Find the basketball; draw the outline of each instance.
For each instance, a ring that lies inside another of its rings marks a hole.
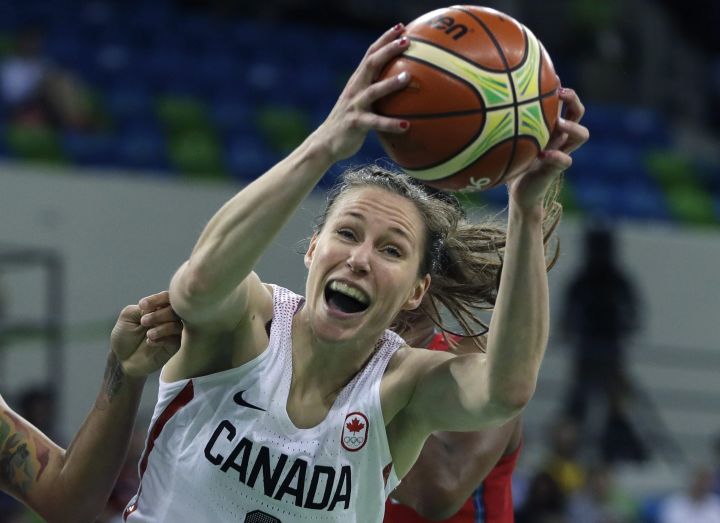
[[[389,157],[411,176],[439,189],[450,191],[480,191],[506,182],[527,169],[547,143],[558,116],[559,101],[558,94],[559,81],[549,56],[542,45],[529,29],[511,17],[494,9],[472,6],[456,6],[432,11],[411,22],[405,30],[411,45],[382,71],[381,79],[406,71],[413,77],[406,88],[381,99],[373,107],[378,114],[405,119],[411,123],[408,131],[402,134],[379,133],[381,144]]]

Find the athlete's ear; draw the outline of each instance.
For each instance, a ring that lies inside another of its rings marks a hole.
[[[431,278],[430,274],[426,274],[423,278],[419,279],[414,286],[408,299],[402,308],[404,310],[414,310],[418,308],[422,302],[423,299],[429,288],[431,282]]]
[[[304,263],[307,269],[309,269],[312,262],[312,259],[316,248],[318,235],[317,233],[313,233],[307,250],[304,256]]]

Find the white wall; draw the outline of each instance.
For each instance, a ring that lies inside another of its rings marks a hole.
[[[120,308],[146,294],[166,288],[173,270],[185,259],[206,221],[221,204],[235,193],[239,186],[192,183],[175,179],[121,175],[108,172],[80,174],[5,165],[0,167],[0,245],[8,243],[25,246],[51,247],[61,253],[66,263],[66,319],[70,326],[65,373],[66,393],[63,399],[62,431],[72,435],[94,399],[101,378],[107,351],[106,336]],[[720,229],[706,230],[626,224],[620,231],[619,246],[628,272],[632,274],[647,305],[646,327],[640,342],[678,348],[678,357],[682,359],[682,348],[715,349],[720,352],[718,300],[720,293]],[[263,278],[302,292],[305,273],[299,243],[310,234],[310,223],[322,206],[323,198],[314,194],[261,260],[258,271]],[[0,376],[0,391],[10,394],[42,376],[43,369],[34,343],[25,343],[5,350],[5,370]],[[12,315],[37,315],[41,289],[36,275],[13,272],[0,277]],[[562,288],[579,261],[581,224],[567,218],[561,228],[562,258],[551,274],[553,309],[557,310]],[[75,327],[92,325],[96,322],[108,321],[85,336]],[[151,409],[155,392],[153,383],[145,397],[144,406]]]

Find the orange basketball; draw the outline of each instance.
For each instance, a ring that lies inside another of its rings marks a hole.
[[[374,108],[379,114],[406,119],[410,122],[410,129],[402,135],[380,133],[380,140],[387,154],[410,175],[436,188],[452,191],[483,190],[507,181],[525,170],[546,145],[558,117],[559,100],[557,92],[559,81],[547,52],[529,29],[507,15],[492,9],[473,6],[454,6],[433,11],[413,21],[405,28],[410,44],[407,50],[388,65],[382,74],[382,79],[406,71],[412,76],[409,86],[378,101]]]

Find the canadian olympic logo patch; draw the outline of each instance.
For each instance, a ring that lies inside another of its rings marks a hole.
[[[341,440],[342,447],[351,452],[360,450],[365,444],[367,440],[369,425],[367,418],[362,412],[354,412],[347,415],[344,422]]]

